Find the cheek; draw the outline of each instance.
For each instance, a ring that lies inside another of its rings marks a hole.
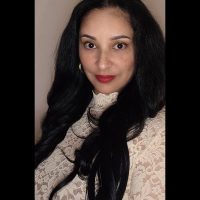
[[[79,55],[80,61],[83,65],[83,62],[85,62],[86,57],[84,52],[79,46]]]
[[[121,64],[120,62],[121,66],[120,64],[121,78],[125,79],[123,80],[125,81],[129,81],[131,79],[134,74],[135,69],[134,64],[134,58],[132,57],[124,57],[123,60],[121,58]]]
[[[94,61],[94,55],[91,55],[91,53],[87,53],[89,52],[79,50],[79,53],[80,61],[84,68],[89,68],[87,67],[91,66]]]
[[[127,66],[127,75],[128,73],[131,78],[134,73],[135,69],[134,63],[134,60],[132,60],[129,64],[129,66]]]
[[[132,72],[134,68],[134,58],[133,54],[127,53],[129,54],[125,54],[118,57],[118,62],[120,67],[121,66],[122,71],[123,70]]]

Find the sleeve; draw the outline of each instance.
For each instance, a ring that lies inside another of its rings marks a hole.
[[[131,176],[130,195],[130,199],[139,200],[164,200],[165,198],[165,141],[164,132],[163,130],[160,134],[155,137],[141,155],[136,160],[135,164],[133,164],[132,172]]]

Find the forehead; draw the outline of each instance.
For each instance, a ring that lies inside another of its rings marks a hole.
[[[133,32],[130,22],[129,15],[117,7],[107,7],[109,8],[94,9],[87,14],[83,19],[81,23],[80,31],[81,33],[86,31],[87,32],[93,32],[102,31],[104,32],[109,31],[130,33]]]

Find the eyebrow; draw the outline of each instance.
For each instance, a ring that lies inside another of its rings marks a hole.
[[[129,39],[131,40],[131,38],[125,35],[119,35],[111,37],[111,40],[124,39],[122,38]],[[95,40],[97,39],[93,36],[86,34],[84,34],[80,36],[80,38],[85,37],[89,38],[93,40]]]
[[[89,38],[93,40],[97,40],[96,39],[94,36],[91,36],[87,34],[84,34],[80,36],[80,38],[85,37]]]
[[[129,39],[131,40],[131,38],[125,35],[117,35],[119,36],[115,36],[111,38],[111,40],[124,39],[122,38]]]

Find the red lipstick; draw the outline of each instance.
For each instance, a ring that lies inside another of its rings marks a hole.
[[[95,76],[98,81],[102,83],[107,83],[114,79],[116,77],[112,75],[97,75]]]

